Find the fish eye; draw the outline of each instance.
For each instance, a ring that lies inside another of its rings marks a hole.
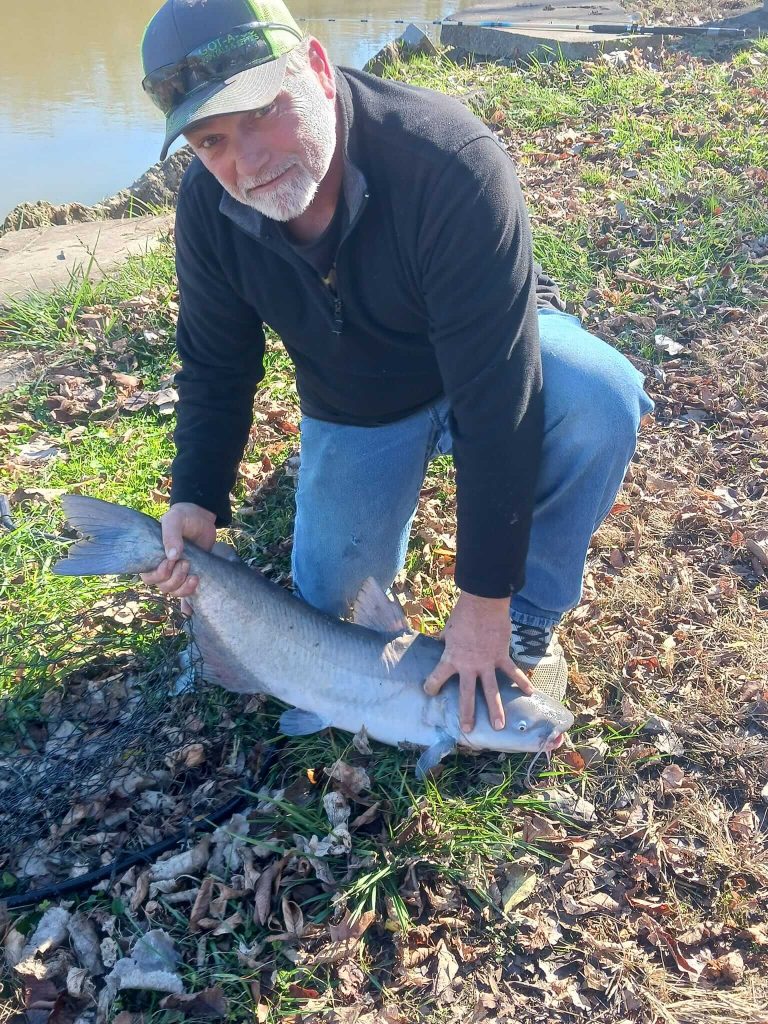
[[[518,727],[518,731],[522,732],[526,732],[527,730],[527,724],[525,721],[521,720],[518,724],[517,729]]]

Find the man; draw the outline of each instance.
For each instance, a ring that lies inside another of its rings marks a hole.
[[[311,605],[343,615],[367,575],[388,587],[401,567],[424,473],[435,454],[453,452],[457,475],[457,600],[444,629],[445,654],[424,687],[433,694],[458,673],[462,729],[472,728],[478,680],[497,728],[505,722],[495,672],[530,692],[531,682],[562,697],[568,672],[555,629],[563,613],[578,602],[589,537],[609,511],[635,447],[639,420],[651,407],[638,374],[622,355],[584,331],[576,318],[563,312],[555,287],[533,263],[528,217],[511,162],[488,129],[461,104],[441,95],[332,66],[321,43],[302,34],[280,0],[167,0],[144,32],[144,88],[168,118],[163,157],[172,141],[183,133],[197,155],[180,188],[176,225],[177,263],[181,300],[177,340],[181,366],[171,506],[162,521],[167,560],[144,580],[177,597],[189,597],[197,583],[182,555],[185,538],[207,549],[230,519],[229,494],[250,428],[254,392],[263,374],[264,322],[277,331],[294,362],[303,418],[293,557],[294,588]]]

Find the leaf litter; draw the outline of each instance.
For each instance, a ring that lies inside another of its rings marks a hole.
[[[409,1022],[448,1012],[460,1020],[573,1021],[753,1024],[766,1019],[768,747],[768,632],[768,522],[764,513],[768,480],[768,326],[763,242],[744,233],[707,281],[652,279],[634,263],[665,234],[682,244],[695,232],[700,200],[692,195],[688,224],[661,201],[643,208],[581,189],[578,169],[588,162],[635,184],[645,173],[640,159],[628,162],[607,131],[544,128],[518,135],[504,117],[491,118],[517,163],[537,221],[555,223],[577,210],[591,212],[605,266],[577,309],[590,329],[628,351],[656,404],[617,504],[591,544],[582,601],[563,625],[578,721],[570,746],[555,755],[552,772],[527,793],[497,760],[469,759],[440,780],[442,795],[409,806],[376,764],[382,750],[362,735],[343,754],[313,751],[307,767],[286,761],[269,786],[211,834],[108,881],[82,910],[69,901],[3,925],[6,963],[16,979],[30,978],[26,1013],[56,1014],[64,997],[88,1020],[107,1019],[117,992],[133,992],[119,1024],[139,1024],[152,1006],[181,1015],[216,1018],[231,1012],[269,1022],[286,989],[298,1011],[281,1010],[280,1019],[319,1022]],[[161,409],[171,382],[146,383],[127,346],[107,368],[99,355],[109,338],[110,311],[97,309],[77,327],[91,345],[92,363],[50,379],[53,422],[76,423],[95,413],[112,417]],[[438,629],[453,599],[455,481],[450,467],[440,466],[429,476],[414,523],[414,556],[396,584],[412,622],[423,629]],[[239,483],[244,518],[296,471],[282,468],[296,432],[295,405],[269,390],[260,402]],[[452,805],[495,788],[509,828],[504,842],[476,851]],[[674,51],[660,57],[629,51],[619,66],[674,82],[696,72],[696,59]],[[188,772],[241,763],[230,747],[220,753],[190,737],[171,761]],[[61,457],[56,436],[41,434],[26,453],[33,464]],[[138,786],[124,797],[168,813],[163,788]],[[163,963],[142,961],[135,936],[165,936]],[[764,72],[765,55],[755,51],[756,64],[726,67],[746,88]],[[763,199],[768,181],[748,166],[742,180]],[[237,966],[238,986],[217,982],[221,962]],[[140,325],[148,305],[139,303],[124,309]],[[279,563],[285,544],[260,552]],[[148,347],[163,341],[156,331],[145,331]],[[158,1005],[150,990],[167,992]]]

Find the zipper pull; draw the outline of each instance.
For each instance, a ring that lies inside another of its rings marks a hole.
[[[334,300],[333,314],[334,318],[333,323],[333,333],[336,335],[341,335],[344,325],[342,301],[337,297]]]

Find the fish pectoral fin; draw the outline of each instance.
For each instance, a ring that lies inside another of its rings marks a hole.
[[[447,734],[443,734],[441,738],[423,752],[417,762],[415,771],[418,778],[423,780],[442,759],[455,750],[456,746],[456,742],[454,738]]]
[[[368,577],[362,585],[352,607],[352,622],[384,634],[400,634],[411,629],[407,619],[395,596],[389,597],[373,577]]]
[[[313,712],[295,708],[285,710],[280,717],[279,722],[280,730],[284,735],[291,736],[309,735],[327,728],[331,724]]]

